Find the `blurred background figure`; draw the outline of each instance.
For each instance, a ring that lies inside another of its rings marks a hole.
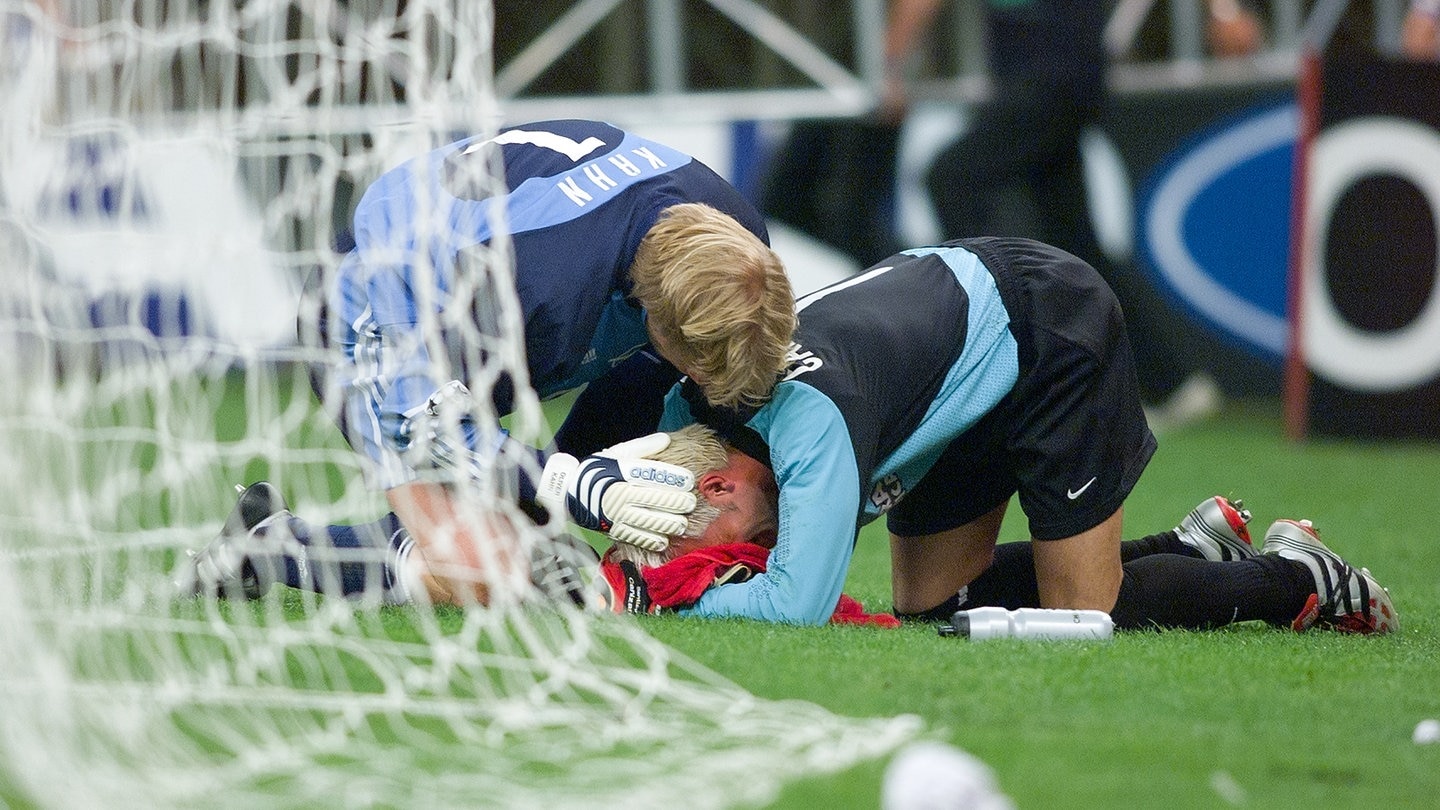
[[[1411,59],[1432,61],[1440,61],[1440,0],[1412,0],[1402,28],[1402,49],[1404,54]]]
[[[756,192],[757,205],[768,219],[778,222],[839,252],[851,265],[841,272],[855,272],[897,252],[904,246],[897,230],[896,196],[902,117],[878,108],[865,115],[798,119],[790,123],[782,142],[773,149]],[[799,27],[821,47],[844,62],[862,61],[852,26],[837,25],[832,4],[790,3],[787,7]]]
[[[985,0],[980,3],[991,86],[985,100],[968,111],[965,132],[935,155],[924,181],[943,239],[985,235],[1023,235],[1063,248],[1095,266],[1116,291],[1128,315],[1147,406],[1158,428],[1211,415],[1223,399],[1218,384],[1201,369],[1168,307],[1135,268],[1111,261],[1098,243],[1085,179],[1082,140],[1086,132],[1099,124],[1106,110],[1108,57],[1104,32],[1111,5],[1103,0]],[[926,43],[945,0],[893,0],[884,39],[885,74],[879,106],[869,118],[798,122],[778,152],[760,198],[764,213],[841,250],[864,268],[890,254],[899,244],[893,199],[901,128],[910,108],[908,77],[922,45]],[[1261,46],[1265,34],[1257,17],[1234,0],[1207,0],[1209,48],[1218,56],[1249,56]]]
[[[794,122],[781,149],[777,150],[760,193],[759,206],[765,215],[822,242],[852,259],[858,270],[901,250],[895,222],[895,193],[901,121],[878,116],[860,118],[809,119]]]
[[[1263,45],[1264,29],[1258,18],[1236,0],[1207,0],[1209,15],[1207,33],[1211,52],[1218,57],[1235,57],[1253,55]]]

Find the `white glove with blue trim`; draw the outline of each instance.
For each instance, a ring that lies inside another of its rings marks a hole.
[[[611,539],[656,552],[663,551],[669,546],[669,536],[683,533],[690,513],[696,505],[694,475],[685,468],[647,458],[666,449],[670,440],[669,434],[659,432],[618,444],[580,461],[568,454],[556,453],[547,460],[538,485],[537,500],[553,514],[567,513],[582,527],[607,533]]]

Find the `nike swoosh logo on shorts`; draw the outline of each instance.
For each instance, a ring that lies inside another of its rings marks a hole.
[[[1067,490],[1067,498],[1071,500],[1075,500],[1087,490],[1090,486],[1094,484],[1098,477],[1093,477],[1077,490]]]

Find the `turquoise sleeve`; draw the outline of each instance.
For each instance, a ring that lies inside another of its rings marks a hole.
[[[712,588],[685,614],[709,617],[744,617],[791,624],[818,625],[826,623],[833,613],[844,584],[856,537],[861,488],[849,432],[837,406],[827,397],[809,385],[793,381],[780,384],[774,397],[749,423],[767,442],[780,493],[778,539],[765,573],[746,582]]]

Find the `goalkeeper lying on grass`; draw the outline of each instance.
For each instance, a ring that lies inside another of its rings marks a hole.
[[[1223,520],[1232,530],[1219,555],[1245,561],[1207,564],[1176,554],[1149,554],[1129,562],[1122,548],[1122,506],[1157,446],[1141,407],[1123,316],[1113,294],[1092,267],[1061,250],[1025,239],[979,238],[902,251],[863,273],[799,299],[791,365],[766,402],[757,406],[717,407],[703,397],[704,374],[686,361],[682,339],[650,323],[652,344],[689,377],[668,395],[662,431],[702,422],[773,474],[778,530],[765,574],[705,593],[691,610],[698,615],[747,617],[805,625],[826,621],[842,589],[860,526],[884,516],[890,536],[893,606],[906,615],[947,616],[962,600],[957,594],[991,568],[1005,511],[1016,494],[1029,524],[1033,600],[1042,607],[1107,611],[1118,627],[1211,626],[1231,620],[1233,608],[1270,621],[1314,622],[1369,632],[1395,629],[1393,610],[1383,589],[1362,569],[1353,568],[1323,546],[1307,524],[1281,520],[1269,529],[1259,558],[1242,538],[1243,519]],[[1215,501],[1195,520],[1220,527],[1203,514],[1228,509]]]
[[[295,516],[276,487],[263,481],[244,488],[218,536],[179,565],[173,577],[180,594],[233,599],[262,599],[276,583],[355,600],[391,604],[472,604],[468,594],[449,587],[455,579],[471,573],[447,571],[449,555],[430,555],[394,511],[368,524],[318,526]],[[657,433],[609,447],[581,461],[563,452],[550,455],[539,478],[538,506],[553,515],[572,510],[603,516],[612,536],[650,545],[664,545],[670,537],[684,535],[696,509],[693,474],[686,468],[653,459],[670,444],[668,434]],[[562,522],[552,519],[515,536],[516,542],[529,550],[529,588],[518,589],[517,598],[567,599],[585,608],[609,607],[609,596],[598,583],[597,555],[590,546],[567,532]],[[484,546],[475,546],[468,555],[484,554]],[[686,542],[676,539],[674,549],[684,549]]]
[[[802,625],[828,621],[840,597],[860,525],[884,515],[891,536],[893,606],[904,615],[941,618],[985,595],[984,573],[1013,554],[1028,554],[1023,582],[1001,566],[1004,599],[1056,608],[1105,610],[1119,627],[1213,626],[1243,617],[1380,633],[1398,627],[1388,596],[1371,576],[1331,553],[1304,522],[1276,521],[1257,557],[1245,538],[1242,514],[1222,501],[1208,501],[1190,521],[1198,533],[1211,526],[1216,562],[1208,565],[1159,540],[1125,550],[1121,533],[1122,506],[1154,451],[1155,439],[1145,423],[1121,311],[1095,270],[1067,253],[1030,240],[986,238],[906,251],[797,302],[798,325],[787,372],[760,406],[715,406],[704,390],[709,377],[665,318],[650,317],[647,326],[654,349],[690,377],[668,395],[662,429],[703,422],[751,460],[750,472],[714,490],[697,481],[706,501],[729,500],[738,509],[713,531],[729,535],[722,540],[774,545],[763,574],[706,592],[688,611],[704,616],[739,616]],[[1006,507],[1017,493],[1035,541],[1022,551],[996,550]],[[589,468],[565,478],[566,503],[605,504]],[[615,538],[663,551],[664,539]],[[1179,553],[1135,555],[1138,548]]]
[[[615,534],[653,546],[667,546],[663,555],[618,542],[603,564],[590,546],[567,534],[537,533],[531,557],[533,594],[550,599],[567,600],[585,608],[641,613],[686,606],[716,582],[742,581],[763,570],[776,530],[773,478],[768,490],[749,486],[739,495],[712,492],[710,498],[698,498],[695,471],[742,477],[749,482],[763,481],[769,474],[753,459],[737,454],[732,463],[723,444],[708,430],[695,425],[675,435],[654,434],[606,449],[598,457],[615,459],[617,467],[667,482],[661,487],[592,486],[585,488],[625,529]],[[354,600],[393,604],[465,604],[439,584],[431,563],[393,512],[370,524],[317,526],[293,515],[278,490],[266,481],[245,487],[217,537],[180,566],[175,580],[180,593],[235,599],[262,599],[277,583]],[[554,514],[565,508],[567,484],[577,477],[595,481],[594,470],[566,455],[556,453],[545,466],[540,485],[549,495],[542,504]],[[858,603],[845,597],[835,611],[834,621],[896,625],[893,616],[865,614]],[[687,498],[686,515],[646,508],[656,489]]]
[[[1256,620],[1301,631],[1316,627],[1359,633],[1398,630],[1398,619],[1387,595],[1364,570],[1351,567],[1322,544],[1308,521],[1276,520],[1259,550],[1253,549],[1247,526],[1251,513],[1221,496],[1204,500],[1173,529],[1121,544],[1125,570],[1137,586],[1125,589],[1112,614],[1119,629],[1168,628],[1210,629],[1237,622]],[[653,452],[654,461],[676,465],[689,473],[698,502],[685,527],[670,536],[662,552],[618,542],[605,554],[601,568],[608,592],[600,599],[617,612],[649,613],[668,608],[693,613],[704,592],[767,576],[778,528],[778,488],[766,465],[722,441],[709,429],[694,424],[671,434],[666,446]],[[231,596],[259,597],[275,582],[346,596],[379,592],[391,603],[409,602],[414,589],[404,586],[426,575],[411,562],[412,544],[392,517],[368,527],[313,527],[290,514],[268,484],[250,487],[208,556],[217,557],[216,545],[226,548],[234,573],[220,591]],[[1032,542],[999,544],[992,565],[943,604],[920,614],[901,614],[908,620],[944,621],[955,611],[979,606],[1040,607]],[[588,547],[561,547],[538,557],[537,581],[548,594],[598,606],[583,570],[596,562]],[[889,625],[888,616],[864,613],[859,604],[842,595],[826,612],[830,621]],[[346,559],[335,558],[329,539],[338,533],[370,540]],[[320,555],[311,538],[327,538]],[[790,564],[804,571],[803,559]]]
[[[1111,614],[1119,629],[1168,628],[1212,629],[1236,622],[1256,620],[1301,631],[1317,626],[1356,634],[1398,630],[1398,618],[1386,592],[1364,570],[1352,567],[1324,546],[1309,521],[1275,520],[1258,551],[1252,546],[1247,526],[1251,515],[1237,503],[1218,496],[1204,500],[1173,529],[1120,544],[1125,574],[1135,585],[1125,588]],[[737,579],[764,578],[776,534],[778,492],[774,477],[763,463],[722,442],[707,429],[693,425],[674,433],[669,447],[655,457],[692,468],[700,501],[685,535],[660,553],[618,543],[605,556],[607,577],[616,591],[626,594],[625,609],[643,613],[661,606],[693,609],[699,598],[693,580],[680,589],[667,569],[694,570],[701,564],[695,557],[714,561],[715,586],[732,588]],[[930,611],[900,616],[911,620],[948,621],[953,611],[983,606],[1041,607],[1034,564],[1034,542],[998,544],[993,563],[975,579],[958,587],[956,595]],[[932,558],[940,571],[951,567],[945,557],[961,550],[936,547]],[[843,615],[850,607],[843,599],[829,608]],[[805,570],[805,560],[794,559],[788,568]],[[743,567],[738,573],[725,564],[730,559]]]

